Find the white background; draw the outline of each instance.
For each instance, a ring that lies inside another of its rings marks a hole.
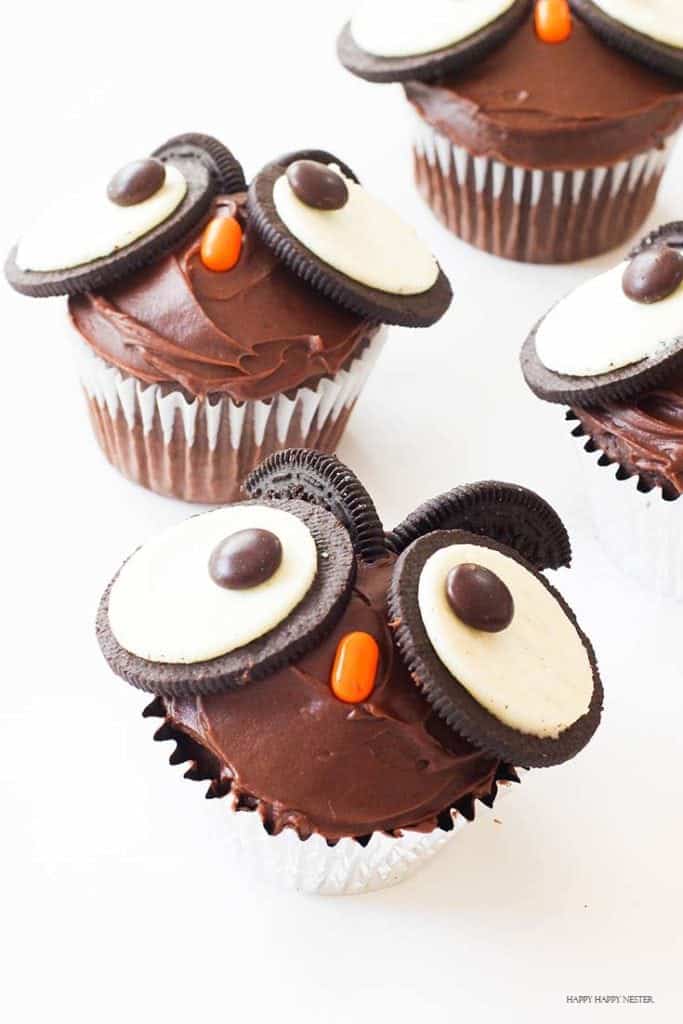
[[[223,138],[243,160],[248,176],[281,151],[312,145],[336,150],[370,187],[400,209],[431,243],[452,278],[456,299],[445,320],[429,332],[394,331],[339,451],[368,485],[389,525],[423,500],[459,482],[490,477],[518,481],[542,491],[566,517],[576,546],[575,567],[558,581],[599,650],[607,697],[604,725],[586,752],[566,766],[530,774],[493,815],[483,812],[422,875],[386,893],[327,902],[245,884],[225,856],[220,805],[166,764],[169,747],[151,743],[152,723],[138,717],[144,700],[109,673],[93,640],[93,618],[100,591],[127,552],[159,528],[185,517],[189,508],[131,486],[104,462],[92,439],[62,332],[63,301],[30,301],[0,288],[3,311],[2,402],[4,524],[0,573],[5,594],[0,722],[1,936],[0,1017],[12,1024],[27,1022],[226,1021],[370,1022],[375,1020],[510,1021],[681,1019],[681,724],[683,712],[681,610],[649,596],[609,567],[588,533],[573,463],[564,459],[562,415],[531,398],[518,374],[517,353],[529,327],[556,297],[616,257],[572,267],[542,268],[504,263],[463,246],[439,227],[411,189],[407,126],[399,88],[366,86],[337,68],[332,44],[346,5],[331,1],[160,4],[116,2],[13,4],[3,28],[3,252],[43,200],[79,179],[116,168],[180,131],[205,131]],[[567,994],[652,994],[656,1005],[582,1008],[565,1004]],[[650,223],[680,217],[681,148]]]

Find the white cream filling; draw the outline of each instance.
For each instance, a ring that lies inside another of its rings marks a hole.
[[[593,691],[593,673],[587,653],[575,628],[556,599],[535,576],[511,558],[497,551],[476,545],[457,544],[437,550],[424,564],[418,587],[419,608],[428,637],[437,655],[448,671],[461,683],[477,702],[503,723],[519,731],[540,737],[556,737],[588,711]],[[465,625],[452,611],[446,596],[446,580],[450,569],[464,563],[475,563],[490,569],[507,585],[513,596],[515,612],[511,625],[500,633],[485,633]]]
[[[392,210],[350,179],[344,179],[348,189],[348,201],[342,209],[328,211],[315,209],[302,202],[293,191],[285,174],[275,182],[273,190],[274,205],[279,216],[292,235],[323,262],[365,286],[393,294],[412,295],[426,292],[433,286],[439,275],[438,265],[430,251],[418,237],[413,228],[408,225]]]
[[[314,539],[304,522],[290,513],[273,507],[245,505],[227,507],[194,517],[165,531],[134,554],[125,564],[111,590],[109,602],[109,624],[116,639],[124,649],[146,660],[163,663],[193,663],[213,659],[243,646],[274,629],[297,607],[309,590],[317,572],[317,551]],[[214,548],[227,536],[247,528],[267,529],[279,537],[283,551],[281,565],[270,579],[248,590],[229,590],[217,585],[209,574],[209,559]]]
[[[536,352],[543,365],[554,372],[575,377],[596,376],[631,365],[666,350],[683,332],[683,284],[669,297],[651,304],[640,303],[628,298],[623,290],[622,280],[628,261],[587,281],[559,302],[541,322],[536,335]]]
[[[152,196],[140,203],[126,207],[115,204],[107,196],[107,181],[99,181],[84,187],[79,191],[57,201],[46,210],[19,242],[16,258],[17,265],[24,270],[45,272],[69,269],[103,258],[135,241],[167,219],[181,203],[187,193],[187,182],[178,169],[167,163],[165,180],[160,189]]]
[[[427,54],[454,45],[485,27],[512,7],[515,0],[417,0],[366,0],[353,15],[351,22],[351,33],[357,45],[366,52],[379,57],[396,58]]]
[[[601,9],[604,13],[628,27],[655,40],[674,47],[683,48],[683,3],[679,0],[593,0],[595,6]]]

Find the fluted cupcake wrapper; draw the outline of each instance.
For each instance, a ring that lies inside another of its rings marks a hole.
[[[576,433],[576,420],[569,420],[568,426],[582,477],[582,492],[587,497],[594,533],[601,546],[615,566],[661,596],[683,601],[683,497],[665,501],[660,488],[645,490],[637,475],[629,475],[616,463],[612,462],[598,449],[592,450],[591,442],[586,436]]]
[[[590,257],[620,245],[637,231],[651,209],[676,136],[670,136],[660,146],[613,165],[573,170],[526,169],[483,156],[474,156],[438,132],[411,108],[414,125],[414,155],[417,187],[438,218],[450,229],[468,243],[499,256],[520,261],[546,263],[572,262]]]
[[[162,743],[173,742],[175,747],[169,758],[170,765],[181,768],[184,778],[209,785],[205,795],[212,799],[226,828],[225,837],[231,860],[247,875],[299,892],[328,896],[351,895],[374,891],[398,884],[419,870],[467,824],[475,820],[477,802],[491,808],[520,776],[509,766],[501,764],[489,793],[478,798],[468,796],[455,808],[439,816],[440,826],[428,832],[404,831],[395,836],[376,831],[362,839],[344,837],[331,846],[322,835],[315,833],[302,840],[294,827],[287,826],[274,836],[265,826],[258,799],[234,791],[230,778],[223,774],[204,748],[180,730],[167,718],[164,699],[156,697],[143,711],[143,717],[164,720],[155,730],[154,740]]]
[[[187,399],[181,390],[165,385],[147,384],[98,357],[79,337],[75,341],[76,362],[96,437],[107,459],[129,479],[159,493],[190,501],[218,504],[239,499],[242,479],[267,456],[285,447],[308,447],[330,452],[336,448],[357,399],[383,347],[387,331],[382,327],[349,366],[331,377],[321,379],[314,388],[302,387],[289,396],[280,393],[268,401],[250,400],[238,404],[228,396]]]

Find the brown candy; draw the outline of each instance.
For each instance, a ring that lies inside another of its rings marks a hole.
[[[118,170],[109,183],[107,189],[108,198],[117,205],[126,207],[138,204],[149,198],[159,190],[164,182],[166,173],[164,163],[154,158],[146,158],[131,162]]]
[[[316,209],[329,211],[341,209],[348,202],[348,189],[344,180],[336,171],[324,164],[313,160],[297,160],[287,168],[287,179],[295,195],[308,206]]]
[[[641,252],[632,258],[623,275],[623,289],[627,297],[637,302],[647,304],[657,302],[671,295],[683,282],[683,252],[666,244],[657,244]]]
[[[482,566],[472,563],[465,563],[456,567],[449,572],[446,582],[446,593],[449,604],[454,613],[463,623],[477,630],[494,633],[506,629],[512,621],[514,614],[514,604],[512,596],[506,584],[492,571]]]
[[[246,529],[232,534],[219,543],[212,553],[209,562],[209,571],[214,583],[227,589],[248,589],[258,585],[271,578],[281,564],[282,556],[282,547],[279,538],[271,532],[263,529]]]

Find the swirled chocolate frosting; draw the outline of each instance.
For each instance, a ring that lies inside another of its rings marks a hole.
[[[273,834],[292,826],[302,839],[317,831],[333,842],[345,836],[362,837],[377,830],[395,834],[404,828],[425,831],[450,822],[450,807],[472,817],[474,799],[492,800],[499,779],[516,777],[512,769],[458,737],[434,713],[413,682],[393,642],[387,619],[386,595],[394,559],[361,567],[349,604],[338,626],[310,655],[268,677],[238,689],[209,697],[163,701],[167,726],[193,742],[192,756],[203,766],[202,777],[210,775],[215,794],[231,792],[238,806],[260,811],[266,826]],[[339,701],[330,690],[329,679],[337,645],[346,633],[357,630],[369,632],[378,642],[381,654],[376,686],[366,704],[350,705]]]
[[[580,421],[583,432],[591,438],[593,444],[621,466],[627,474],[640,476],[644,484],[650,487],[661,487],[664,496],[671,499],[683,494],[683,378],[679,378],[628,401],[611,403],[604,409],[572,409],[573,416]]]
[[[314,387],[321,378],[333,375],[350,363],[376,328],[326,299],[290,272],[249,228],[243,195],[217,199],[213,209],[234,201],[244,229],[243,249],[237,266],[223,274],[205,269],[200,256],[201,226],[191,239],[154,264],[103,291],[69,299],[70,316],[78,332],[100,357],[144,382],[179,386],[191,397],[225,392],[237,401],[264,399],[308,385]]]
[[[423,117],[443,135],[477,155],[493,157],[518,166],[543,169],[572,169],[612,164],[658,146],[683,123],[683,91],[680,80],[655,71],[607,46],[576,16],[570,38],[559,45],[548,44],[537,38],[532,14],[504,44],[462,72],[435,83],[410,82],[404,87],[408,98]]]

